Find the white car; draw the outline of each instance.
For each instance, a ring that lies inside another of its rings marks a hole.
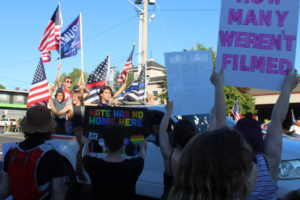
[[[164,168],[163,159],[160,150],[160,148],[155,140],[152,142],[148,142],[145,159],[144,168],[138,179],[136,186],[136,191],[138,195],[148,196],[155,198],[160,198],[163,193],[163,176]],[[283,143],[282,160],[280,164],[280,170],[278,184],[279,189],[277,194],[279,199],[284,197],[290,191],[300,188],[300,141],[294,140],[287,136],[283,137]],[[79,148],[75,136],[57,135],[56,133],[49,142],[53,145],[55,149],[65,157],[65,169],[67,173],[65,180],[70,189],[70,195],[76,195],[77,187],[76,189],[76,180],[74,171],[76,167],[76,154]],[[154,123],[156,123],[161,120],[165,112],[164,106],[140,106],[148,109],[149,122],[150,126]],[[196,126],[197,132],[201,132],[206,129],[208,122],[208,115],[199,115],[195,116],[184,116],[183,118],[192,120]],[[174,124],[181,116],[171,116],[170,124]],[[3,144],[3,155],[7,152],[11,143]],[[227,117],[227,124],[232,127],[236,123]],[[90,184],[90,180],[86,172],[84,172],[88,180],[86,182],[82,182],[77,178],[77,182]],[[102,154],[92,153],[95,156],[100,157],[104,156]]]

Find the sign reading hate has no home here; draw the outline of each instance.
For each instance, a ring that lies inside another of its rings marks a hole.
[[[224,81],[225,85],[274,90],[280,90],[284,79],[288,71],[294,69],[298,20],[299,4],[299,0],[222,0],[222,5],[220,23],[216,68],[218,71],[223,67],[225,75]]]

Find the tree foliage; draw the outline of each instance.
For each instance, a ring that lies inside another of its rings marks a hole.
[[[162,87],[162,91],[158,96],[160,100],[161,105],[162,104],[164,103],[164,99],[168,99],[168,91],[166,79],[165,77],[161,86]],[[165,75],[166,75],[166,71],[164,68],[163,73]]]
[[[73,71],[67,74],[68,73],[62,73],[60,77],[61,82],[63,82],[63,81],[66,76],[70,76],[72,79],[72,84],[73,86],[78,84],[79,79],[81,74],[81,69],[77,68],[73,68]],[[89,76],[89,75],[86,71],[84,74],[84,78],[85,84],[87,80]],[[57,81],[54,82],[57,84]]]
[[[0,89],[6,89],[6,87],[1,84],[0,85]]]

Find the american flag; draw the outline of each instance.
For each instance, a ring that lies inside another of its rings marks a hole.
[[[57,50],[59,47],[60,41],[61,39],[60,34],[60,30],[62,23],[62,19],[60,11],[60,6],[59,4],[49,22],[47,27],[43,34],[42,39],[40,45],[38,49],[42,52],[42,61],[45,62],[50,62],[51,60],[51,50]]]
[[[125,91],[125,92],[120,94],[117,98],[118,102],[119,101],[135,102],[138,101],[142,103],[145,99],[145,79],[146,63],[145,65],[141,71],[137,80],[131,83],[131,85]]]
[[[49,100],[50,96],[48,84],[46,77],[46,76],[42,59],[40,59],[39,63],[35,72],[32,84],[30,89],[28,98],[27,103],[27,108],[29,108],[36,105],[40,105],[47,106],[48,98]]]
[[[92,103],[94,104],[98,104],[100,101],[99,92],[100,94],[100,87],[104,85],[105,85],[107,75],[109,64],[109,56],[107,56],[105,60],[100,63],[97,67],[90,75],[87,81],[86,88],[89,88],[90,90],[90,91],[89,95],[85,98],[84,102]]]
[[[132,64],[132,59],[135,46],[135,44],[134,42],[133,48],[129,56],[129,57],[126,62],[121,73],[119,74],[117,82],[120,83],[124,83],[129,70],[131,68]]]
[[[231,108],[231,112],[234,117],[234,119],[236,122],[242,118],[242,115],[240,111],[240,108],[238,99],[236,99],[236,101],[232,109]]]

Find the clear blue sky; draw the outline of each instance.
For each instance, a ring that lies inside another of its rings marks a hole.
[[[133,42],[137,43],[133,59],[133,63],[137,66],[138,58],[138,16],[134,7],[126,0],[61,0],[61,10],[63,18],[63,30],[82,12],[83,41],[84,59],[84,71],[90,73],[105,58],[108,53],[111,55],[111,65],[116,66],[118,70],[121,70],[131,50]],[[1,1],[0,8],[1,29],[0,36],[1,45],[0,52],[0,83],[9,89],[15,89],[16,86],[22,89],[29,89],[41,54],[38,49],[42,35],[59,1],[54,0],[41,1],[35,0],[28,0],[26,1]],[[156,17],[148,26],[148,57],[153,57],[156,62],[164,65],[164,52],[181,51],[184,49],[189,49],[198,42],[202,43],[207,47],[213,47],[213,50],[217,51],[218,30],[219,24],[221,0],[212,0],[208,1],[192,0],[187,1],[177,0],[157,0],[157,6],[149,6],[149,16],[154,13]],[[56,78],[58,60],[55,60],[58,56],[57,52],[52,51],[52,59],[50,63],[45,63],[45,68],[48,82],[53,82]],[[62,72],[70,73],[74,67],[81,68],[80,51],[76,56],[68,58],[62,60]],[[299,56],[296,56],[296,68],[300,71],[300,63]],[[299,39],[297,42],[297,50],[299,50]]]

